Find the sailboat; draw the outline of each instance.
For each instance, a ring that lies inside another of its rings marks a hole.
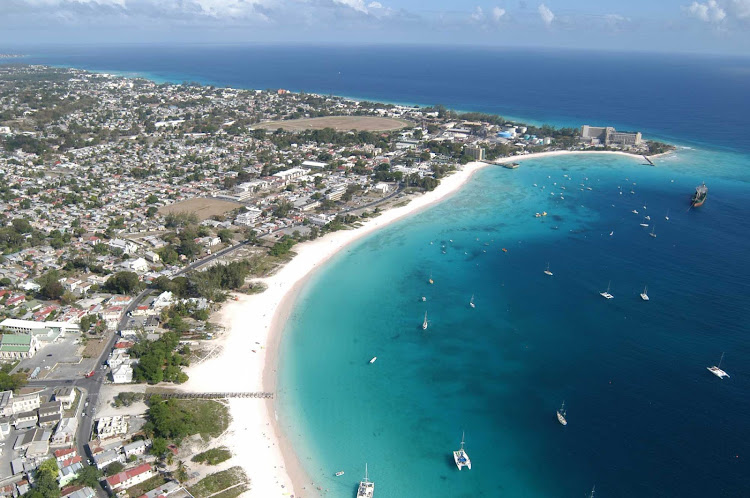
[[[461,446],[459,450],[453,451],[454,459],[459,471],[465,466],[471,471],[471,462],[469,457],[464,448],[465,442],[465,435],[466,434],[462,433],[462,437]]]
[[[428,280],[429,284],[433,284],[434,282],[432,277],[432,273],[430,273],[430,276]]]
[[[652,230],[649,234],[651,237],[656,238],[655,230],[655,226],[652,226]]]
[[[608,284],[607,290],[603,292],[600,292],[600,295],[605,298],[608,299],[613,299],[614,296],[609,292],[610,290],[611,280]]]
[[[566,413],[564,406],[564,400],[561,407],[561,408],[557,410],[556,414],[558,419],[559,423],[563,425],[567,425],[567,422],[565,417]]]
[[[647,294],[647,286],[644,286],[644,289],[640,296],[643,301],[647,301],[649,300],[649,296]]]
[[[592,488],[592,490],[588,498],[594,498],[595,494],[595,484]]]
[[[364,480],[360,482],[357,494],[357,498],[372,498],[374,494],[374,483],[368,480],[368,474],[367,463],[366,465],[366,470]]]
[[[669,208],[668,211],[665,217],[665,221],[666,219],[668,222],[669,218]]]
[[[422,326],[423,330],[426,330],[428,327],[427,312],[425,312],[424,320]]]
[[[474,297],[473,293],[469,304],[471,308],[475,308]]]
[[[549,276],[553,276],[553,273],[549,270],[550,266],[548,262],[547,265],[547,266],[544,272],[545,274]]]
[[[707,368],[709,371],[721,379],[725,377],[729,378],[730,376],[723,370],[720,367],[724,357],[724,353],[722,353],[718,366],[714,366],[708,367]]]

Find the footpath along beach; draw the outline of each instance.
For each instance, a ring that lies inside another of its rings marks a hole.
[[[260,280],[268,287],[263,293],[252,295],[238,295],[238,300],[226,303],[218,314],[219,321],[225,328],[225,335],[217,341],[221,351],[217,356],[188,369],[190,380],[181,388],[190,391],[252,392],[259,391],[274,392],[276,383],[277,353],[282,331],[299,292],[309,276],[339,251],[360,238],[403,218],[416,213],[446,198],[458,190],[478,171],[491,164],[472,161],[458,171],[442,179],[437,188],[411,200],[408,204],[387,210],[377,217],[368,220],[356,229],[338,231],[295,246],[296,256],[273,275]],[[277,422],[273,400],[245,399],[230,399],[229,404],[232,421],[226,443],[232,451],[234,464],[242,466],[251,481],[251,489],[245,494],[258,497],[291,496],[308,498],[319,495],[315,485],[307,475]],[[641,156],[615,151],[554,151],[504,158],[496,162],[501,164],[538,158],[577,154],[607,154],[631,157],[635,161],[643,161]]]

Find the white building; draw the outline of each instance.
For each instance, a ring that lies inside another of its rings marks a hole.
[[[309,172],[309,170],[301,168],[291,168],[291,169],[278,172],[272,175],[273,176],[281,179],[284,185],[285,185],[303,176]]]
[[[113,494],[116,490],[129,488],[147,480],[153,476],[154,472],[150,464],[143,464],[131,469],[127,470],[105,479],[105,486],[108,491]]]
[[[261,210],[251,208],[245,212],[238,215],[235,220],[236,225],[246,226],[250,226],[254,225],[257,219],[261,216],[262,212]]]
[[[133,380],[133,370],[132,366],[128,363],[123,363],[116,368],[112,371],[113,381],[116,384],[131,383]]]
[[[125,417],[121,416],[114,416],[112,417],[102,417],[96,421],[96,431],[100,438],[105,439],[122,435],[127,434],[128,423]]]
[[[0,330],[6,331],[12,333],[23,333],[27,334],[36,333],[44,333],[46,329],[61,333],[62,334],[78,332],[79,328],[78,324],[66,322],[53,321],[39,322],[27,320],[9,318],[0,322]]]

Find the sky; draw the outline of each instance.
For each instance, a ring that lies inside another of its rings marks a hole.
[[[238,44],[254,43],[373,44],[424,44],[587,49],[602,50],[709,53],[750,56],[750,0],[469,0],[462,2],[443,0],[0,0],[0,52],[24,45],[163,43]]]

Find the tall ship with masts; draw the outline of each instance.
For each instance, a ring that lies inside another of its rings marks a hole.
[[[703,205],[707,197],[708,189],[704,181],[700,186],[696,187],[695,192],[692,197],[691,201],[692,207],[698,207]]]

